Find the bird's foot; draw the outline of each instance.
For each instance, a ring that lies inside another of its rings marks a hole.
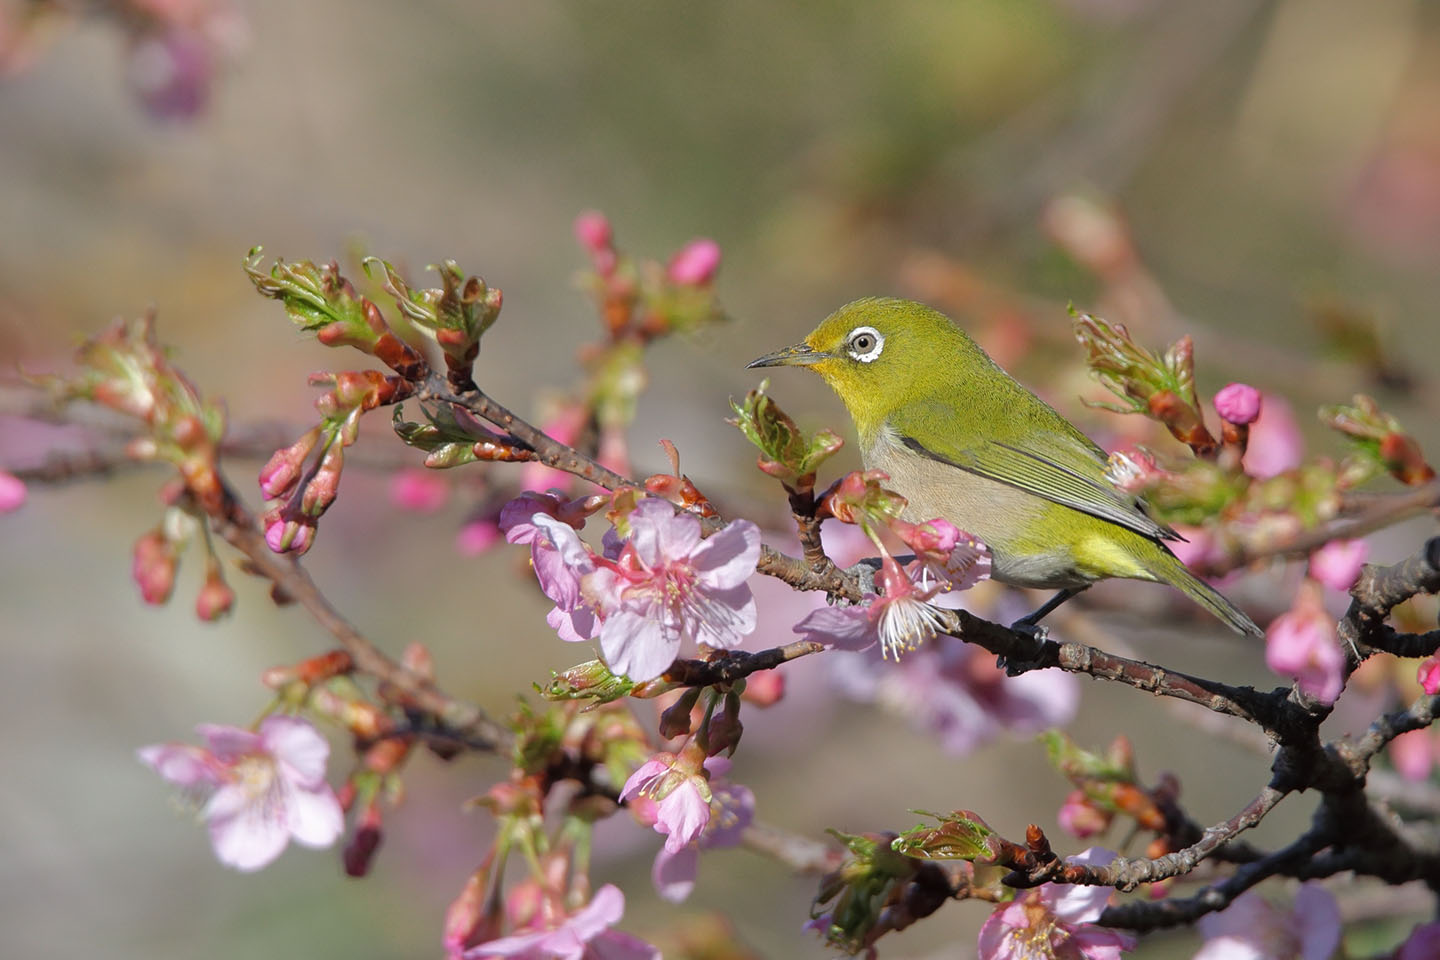
[[[1017,620],[1009,626],[1011,630],[1024,634],[1037,642],[1043,642],[1049,639],[1048,625],[1034,621],[1027,617]]]

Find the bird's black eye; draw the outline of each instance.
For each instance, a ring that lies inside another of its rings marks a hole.
[[[868,333],[862,333],[855,336],[851,342],[852,349],[857,353],[868,353],[875,347],[875,340],[874,336]]]

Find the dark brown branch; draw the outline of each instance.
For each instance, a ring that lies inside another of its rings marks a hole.
[[[756,652],[733,650],[719,652],[707,659],[677,659],[663,675],[665,681],[678,685],[695,687],[734,682],[755,672],[772,669],[792,660],[825,650],[821,643],[801,640],[782,646]]]

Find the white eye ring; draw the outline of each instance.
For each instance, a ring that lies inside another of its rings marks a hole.
[[[853,359],[865,363],[871,363],[881,355],[885,342],[885,338],[876,328],[869,326],[860,326],[851,331],[846,340],[848,353]]]

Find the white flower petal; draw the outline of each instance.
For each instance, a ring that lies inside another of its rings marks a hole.
[[[339,800],[328,786],[315,790],[289,790],[286,799],[286,816],[289,832],[296,842],[311,848],[324,848],[330,846],[339,838],[344,828],[344,816]]]
[[[312,788],[324,780],[330,745],[313,725],[302,718],[273,714],[262,721],[259,728],[264,750],[284,766],[285,773],[299,785]]]
[[[264,804],[244,803],[231,815],[209,817],[209,830],[214,851],[218,859],[225,865],[248,872],[263,868],[279,856],[289,841],[289,832],[281,819],[268,815]],[[211,808],[207,806],[207,816]]]

